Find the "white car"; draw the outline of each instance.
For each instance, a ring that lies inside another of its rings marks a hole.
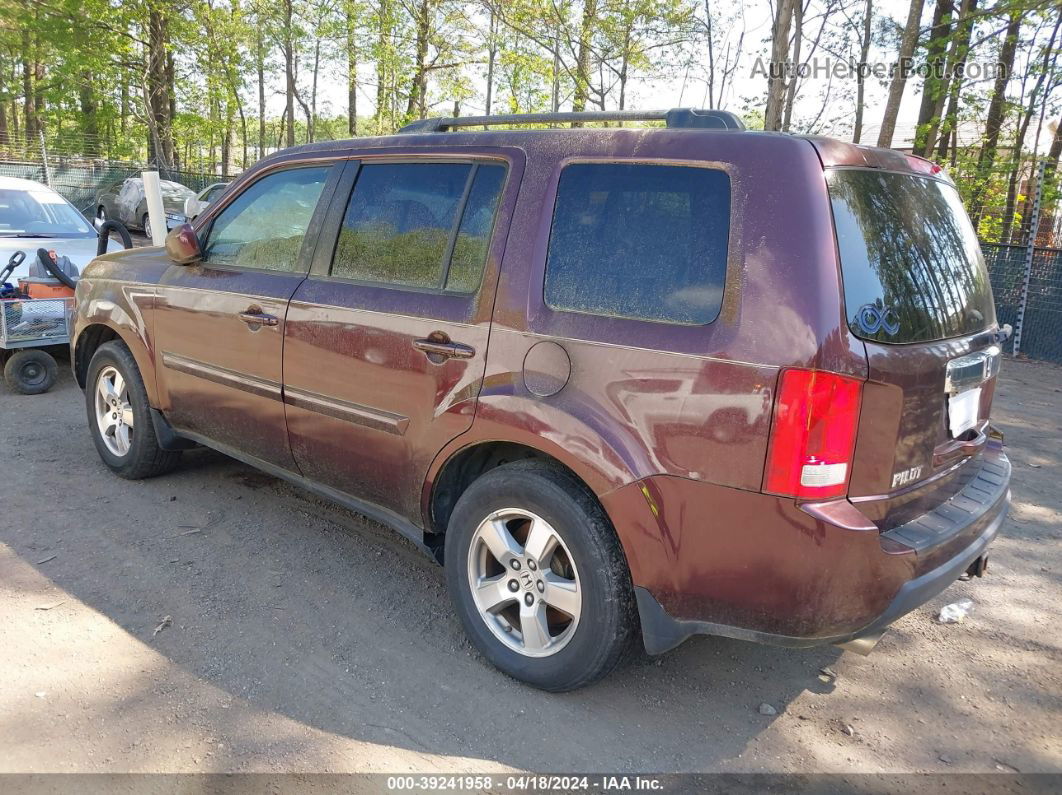
[[[12,284],[17,284],[17,279],[28,276],[30,266],[36,261],[38,248],[55,250],[59,256],[66,256],[81,271],[97,254],[98,232],[74,206],[53,190],[35,181],[9,177],[0,177],[0,269],[7,264],[13,254],[19,251],[25,252],[25,259],[7,279]],[[109,239],[108,250],[121,250],[121,244]]]
[[[197,195],[186,199],[184,205],[184,213],[189,221],[193,221],[200,214],[206,210],[209,205],[221,195],[230,183],[226,182],[212,184],[208,186]]]

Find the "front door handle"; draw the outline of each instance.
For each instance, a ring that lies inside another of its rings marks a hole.
[[[260,326],[269,326],[273,327],[278,326],[279,322],[277,317],[269,314],[263,313],[260,307],[253,306],[244,312],[239,313],[239,318],[253,330],[257,330]]]
[[[424,339],[417,339],[412,342],[413,347],[428,354],[428,358],[433,361],[440,361],[444,358],[471,359],[475,354],[475,349],[464,344],[453,342],[441,335],[436,338],[434,334],[432,338]]]

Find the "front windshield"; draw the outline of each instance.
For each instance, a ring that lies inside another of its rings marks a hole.
[[[32,237],[87,238],[97,235],[95,230],[74,207],[56,194],[43,190],[26,190],[0,189],[0,237]]]

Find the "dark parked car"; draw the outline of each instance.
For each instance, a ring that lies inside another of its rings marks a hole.
[[[172,231],[166,249],[108,253],[88,267],[78,287],[73,360],[98,454],[117,475],[135,479],[169,471],[187,445],[204,444],[386,522],[444,564],[453,605],[475,645],[504,672],[550,691],[580,687],[610,671],[636,636],[656,655],[701,632],[796,647],[830,643],[869,647],[885,627],[966,573],[979,575],[1009,503],[1010,466],[989,417],[1003,340],[977,239],[949,178],[927,160],[826,139],[746,131],[730,113],[671,111],[665,127],[449,132],[452,127],[507,119],[428,120],[390,137],[310,144],[270,156],[245,173],[197,221]],[[546,116],[547,120],[636,118],[636,114]]]
[[[143,230],[146,236],[151,237],[150,222],[142,177],[129,177],[105,188],[97,198],[96,218],[100,220],[112,219],[120,221],[131,228]],[[194,199],[196,195],[192,190],[181,184],[167,180],[160,180],[160,187],[163,200],[163,205],[167,218],[167,229],[171,229],[186,220],[184,213],[186,199]]]

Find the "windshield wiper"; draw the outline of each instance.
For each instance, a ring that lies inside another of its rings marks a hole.
[[[51,235],[40,233],[19,233],[13,236],[19,238],[30,238],[34,239],[41,238],[46,238],[51,237]]]

